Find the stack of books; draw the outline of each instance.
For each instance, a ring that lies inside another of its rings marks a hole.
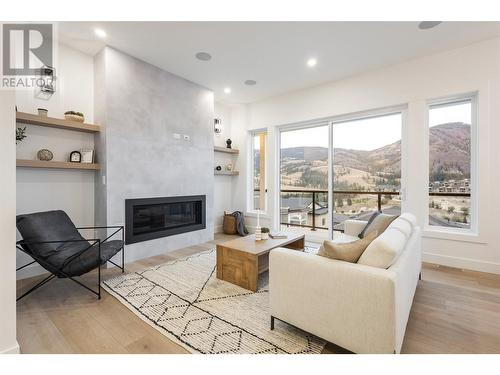
[[[273,232],[269,234],[270,237],[274,239],[282,239],[287,238],[287,237],[286,233],[282,232]]]

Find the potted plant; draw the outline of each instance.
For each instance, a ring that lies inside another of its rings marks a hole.
[[[23,140],[23,139],[27,137],[25,133],[26,133],[26,127],[22,128],[21,127],[17,127],[16,132],[16,144],[17,144]]]
[[[269,234],[270,232],[269,228],[265,227],[262,227],[261,230],[261,239],[263,240],[267,240],[269,238]]]
[[[37,111],[38,111],[38,115],[43,117],[47,117],[48,114],[48,110],[44,108],[38,108]]]
[[[80,112],[70,111],[68,111],[64,113],[66,119],[71,121],[84,122],[84,114]]]

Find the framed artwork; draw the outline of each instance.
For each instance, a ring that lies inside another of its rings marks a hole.
[[[86,149],[85,150],[81,150],[81,163],[93,163],[94,161],[94,150]]]

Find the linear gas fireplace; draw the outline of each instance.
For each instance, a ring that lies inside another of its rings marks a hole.
[[[137,199],[125,199],[125,238],[126,244],[130,244],[197,230],[205,229],[206,225],[206,198],[203,194],[196,196],[182,196],[155,198]]]

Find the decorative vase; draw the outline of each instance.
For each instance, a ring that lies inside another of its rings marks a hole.
[[[269,233],[265,232],[267,233],[261,233],[261,239],[263,240],[267,240],[269,237]]]
[[[232,168],[232,163],[231,165],[230,163],[226,165],[226,170],[228,171],[232,171],[233,167]]]
[[[51,161],[53,158],[53,154],[50,150],[46,149],[42,149],[37,152],[37,158],[42,161]]]
[[[42,117],[47,117],[48,113],[48,110],[43,108],[38,108],[38,115]]]
[[[226,146],[229,150],[230,149],[232,148],[231,143],[232,145],[232,141],[231,139],[227,139],[226,142]]]

